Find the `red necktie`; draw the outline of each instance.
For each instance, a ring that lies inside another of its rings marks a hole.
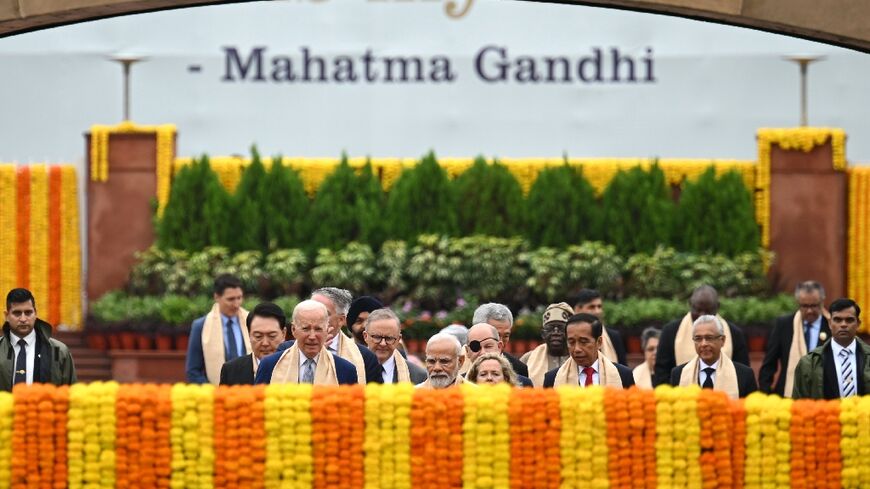
[[[593,375],[596,371],[591,367],[584,367],[582,372],[586,375],[585,380],[584,387],[588,387],[592,385],[593,385]]]

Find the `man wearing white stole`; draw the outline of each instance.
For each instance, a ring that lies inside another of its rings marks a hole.
[[[261,360],[255,383],[259,384],[266,383],[284,384],[289,383],[305,383],[317,385],[357,384],[356,366],[325,349],[329,316],[326,307],[318,301],[306,300],[299,303],[293,310],[291,328],[295,341],[289,348],[275,353]]]
[[[742,398],[757,390],[757,385],[754,374],[751,368],[738,362],[733,362],[723,351],[725,340],[724,328],[718,317],[713,315],[702,315],[695,320],[692,327],[692,337],[697,355],[687,363],[674,368],[671,373],[670,384],[676,386],[700,385],[702,387],[724,392],[732,399]]]

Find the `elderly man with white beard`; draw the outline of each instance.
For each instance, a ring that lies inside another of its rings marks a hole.
[[[425,389],[441,389],[465,383],[474,385],[463,378],[459,373],[464,358],[461,354],[462,347],[455,337],[446,333],[439,333],[434,335],[428,340],[426,348],[426,366],[428,374],[428,379],[415,387]]]

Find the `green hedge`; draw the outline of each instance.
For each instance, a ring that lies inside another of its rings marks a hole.
[[[213,247],[196,252],[165,251],[155,247],[139,254],[128,285],[128,292],[143,295],[170,294],[192,296],[209,295],[213,277],[220,273],[233,273],[242,279],[246,292],[268,298],[289,294],[303,294],[318,285],[327,284],[347,288],[358,295],[375,294],[387,301],[403,298],[420,303],[427,308],[449,308],[458,299],[502,302],[520,307],[565,300],[581,288],[596,288],[609,298],[623,297],[685,299],[693,288],[703,283],[714,285],[723,297],[762,296],[769,294],[764,265],[772,259],[771,253],[761,250],[743,253],[733,258],[705,253],[682,253],[666,248],[624,257],[617,253],[615,246],[591,241],[561,249],[549,247],[534,248],[524,239],[477,236],[460,238],[422,234],[415,242],[388,240],[377,253],[368,244],[352,243],[338,250],[321,248],[314,257],[299,249],[284,249],[265,254],[258,251],[231,253],[225,248]]]
[[[192,298],[174,295],[140,297],[115,291],[105,295],[91,304],[89,326],[93,328],[111,328],[155,331],[164,328],[185,328],[196,318],[205,314],[211,308],[211,298],[206,296]],[[625,330],[639,330],[648,326],[660,326],[669,321],[681,318],[687,312],[687,303],[681,300],[632,298],[620,301],[609,301],[604,304],[607,324]],[[404,307],[393,303],[393,309],[399,316],[405,326],[404,335],[406,339],[426,339],[443,327],[455,322],[470,326],[473,312],[479,303],[459,301],[448,310],[432,311],[407,303]],[[755,298],[723,299],[720,313],[730,321],[745,327],[772,327],[775,318],[794,311],[794,297],[784,294],[765,299]],[[525,310],[516,316],[513,339],[539,339],[543,306],[534,310]],[[289,314],[299,301],[298,296],[284,296],[272,299]],[[254,296],[246,296],[245,307],[252,308],[260,299]]]
[[[617,173],[599,199],[579,169],[567,165],[541,170],[527,196],[523,196],[518,182],[502,164],[487,164],[482,157],[455,180],[450,180],[431,152],[414,167],[403,171],[389,193],[385,193],[369,165],[356,172],[345,159],[322,183],[313,199],[307,196],[297,171],[275,163],[267,172],[255,148],[251,164],[243,172],[240,183],[232,196],[220,185],[205,156],[177,173],[163,217],[157,220],[158,245],[164,249],[181,249],[193,252],[208,246],[220,246],[233,251],[255,250],[263,252],[299,247],[314,255],[322,248],[338,250],[350,242],[364,243],[377,253],[386,241],[398,239],[414,243],[421,234],[468,236],[480,234],[503,237],[522,237],[532,245],[561,248],[597,240],[613,246],[622,255],[653,251],[660,246],[699,253],[708,252],[736,256],[759,248],[759,230],[754,218],[752,196],[737,173],[731,172],[717,177],[712,168],[696,181],[671,189],[657,165],[646,171],[638,167]]]

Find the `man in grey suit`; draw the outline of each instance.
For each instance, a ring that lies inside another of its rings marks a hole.
[[[410,382],[417,384],[427,380],[427,372],[414,364],[406,362],[400,353],[396,350],[401,338],[400,321],[396,314],[388,308],[373,310],[366,319],[364,327],[364,336],[367,346],[377,357],[379,363],[384,384],[400,382]]]

